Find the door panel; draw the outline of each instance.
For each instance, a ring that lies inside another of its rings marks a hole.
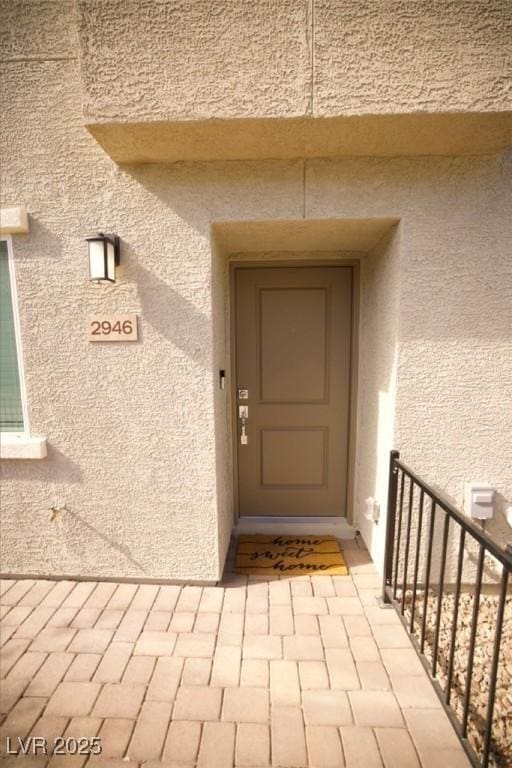
[[[283,289],[260,289],[259,294],[260,303],[259,314],[261,327],[260,338],[261,359],[259,368],[260,374],[260,403],[279,402],[283,403],[324,401],[326,396],[326,331],[327,289],[307,289],[287,288]]]
[[[248,399],[236,399],[239,501],[241,515],[329,516],[345,514],[347,473],[351,341],[352,267],[288,267],[238,268],[235,273],[235,306],[236,388],[248,390]],[[248,405],[248,416],[244,425],[247,442],[242,444],[242,421],[239,416],[239,405]]]
[[[326,430],[321,428],[308,429],[292,428],[287,429],[279,428],[267,429],[262,427],[261,434],[261,486],[266,487],[297,487],[324,486],[326,481]]]

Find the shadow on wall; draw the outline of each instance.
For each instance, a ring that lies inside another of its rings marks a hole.
[[[357,441],[356,472],[356,485],[354,523],[361,531],[374,560],[378,564],[382,563],[385,543],[385,513],[381,516],[377,524],[365,519],[366,499],[372,497],[380,503],[381,510],[385,511],[389,458],[389,452],[393,446],[394,432],[394,393],[397,359],[398,310],[400,279],[400,258],[399,227],[394,227],[361,262],[361,297],[360,318]]]
[[[303,187],[303,160],[268,160],[183,162],[170,164],[122,165],[119,170],[148,192],[154,199],[148,198],[144,218],[148,221],[162,221],[162,207],[168,208],[176,222],[179,218],[202,237],[209,240],[211,222],[229,220],[301,219],[305,217]]]
[[[40,461],[29,460],[25,461],[15,460],[1,460],[1,476],[6,479],[53,484],[77,484],[83,482],[82,470],[79,465],[69,459],[60,451],[49,443],[47,449],[47,458]]]
[[[506,516],[506,509],[512,509],[512,501],[496,491],[494,503],[494,514],[493,518],[485,522],[484,530],[492,538],[498,542],[500,546],[504,547],[508,545],[512,546],[512,527],[509,523]]]
[[[128,547],[119,543],[101,531],[85,519],[79,514],[66,506],[65,509],[65,515],[62,520],[56,524],[72,527],[79,530],[75,530],[72,535],[66,534],[64,539],[68,542],[76,541],[83,542],[90,541],[91,537],[100,539],[108,545],[109,549],[113,549],[121,555],[139,570],[141,574],[145,573],[143,566],[136,560],[132,556],[131,551]]]
[[[209,237],[210,221],[219,217],[217,208],[224,211],[222,190],[226,187],[226,171],[225,166],[215,174],[215,163],[188,165],[180,163],[170,165],[124,165],[120,167],[121,172],[129,176],[153,197],[151,205],[156,207],[155,213],[157,221],[162,219],[162,206],[170,210],[172,215],[184,221],[198,233],[205,237]],[[151,214],[149,207],[146,213]]]
[[[149,323],[157,332],[181,350],[193,361],[207,370],[211,369],[211,320],[174,288],[140,263],[135,249],[127,242],[123,241],[124,252],[126,256],[125,277],[135,283],[141,304],[141,309],[144,321]]]
[[[16,262],[22,262],[26,260],[32,261],[42,259],[50,259],[52,264],[58,261],[61,268],[66,269],[69,261],[65,257],[67,253],[63,247],[63,241],[62,237],[56,235],[37,218],[35,218],[33,214],[29,214],[29,234],[16,234],[14,246]],[[69,263],[70,272],[74,272],[75,268],[73,263]],[[38,244],[34,249],[34,243]]]
[[[232,424],[231,419],[233,386],[230,367],[229,282],[228,257],[219,247],[212,231],[211,236],[211,249],[212,253],[211,268],[213,359],[213,370],[216,470],[216,492],[217,502],[219,575],[222,575],[224,565],[230,541],[232,527],[234,523],[234,506]],[[225,371],[224,389],[221,389],[220,370]]]

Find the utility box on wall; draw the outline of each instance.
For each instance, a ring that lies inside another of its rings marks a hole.
[[[489,484],[480,482],[469,482],[465,484],[464,507],[466,514],[473,519],[489,519],[493,517],[494,507],[494,490]]]

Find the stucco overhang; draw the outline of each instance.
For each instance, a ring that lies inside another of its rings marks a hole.
[[[343,252],[366,252],[374,248],[389,230],[400,221],[396,218],[367,218],[347,219],[300,219],[249,221],[230,221],[216,222],[211,226],[216,244],[220,251],[226,253],[269,252],[303,252],[308,251]]]
[[[497,113],[371,115],[329,118],[243,119],[164,122],[117,122],[88,124],[87,128],[110,157],[118,164],[136,164],[165,162],[309,157],[362,156],[476,155],[498,153],[512,144],[512,113]]]
[[[81,78],[81,100],[85,124],[111,158],[119,164],[310,157],[496,154],[510,144],[510,41],[512,26],[510,0],[457,0],[432,0],[428,3],[392,0],[375,4],[364,0],[252,0],[248,3],[219,0],[196,0],[192,3],[146,0],[75,0],[76,40],[68,36],[62,44],[79,55]],[[11,22],[24,29],[14,3]],[[35,23],[31,34],[50,36]]]

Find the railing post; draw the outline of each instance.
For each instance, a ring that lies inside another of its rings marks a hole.
[[[386,532],[382,597],[383,603],[390,603],[391,601],[386,591],[386,587],[391,585],[394,548],[395,522],[398,480],[398,469],[395,465],[395,461],[399,459],[400,453],[396,450],[391,450],[390,455],[388,485]]]

